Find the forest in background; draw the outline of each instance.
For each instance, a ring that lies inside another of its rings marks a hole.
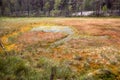
[[[102,15],[101,12],[106,13],[106,12],[111,14],[112,15],[120,15],[120,0],[0,0],[0,16],[73,16],[72,14],[77,12],[81,12],[80,13],[83,14],[82,12],[85,11],[93,11],[95,12],[91,15],[98,16]]]

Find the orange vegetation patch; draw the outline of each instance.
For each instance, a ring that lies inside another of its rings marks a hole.
[[[71,60],[72,60],[74,54],[65,54],[61,53],[55,54],[57,53],[50,54],[40,53],[37,55],[35,56],[38,57],[42,56],[46,57],[50,59],[52,59],[56,61]]]
[[[118,19],[74,19],[72,20],[63,20],[60,22],[55,22],[62,25],[66,25],[75,27],[79,32],[79,33],[83,35],[98,36],[108,36],[111,38],[105,42],[110,43],[113,45],[117,45],[119,44],[120,46],[120,20]]]
[[[18,42],[28,44],[34,44],[40,42],[53,42],[62,38],[66,37],[67,35],[62,33],[58,33],[57,31],[57,33],[49,32],[45,32],[35,31],[31,31],[33,32],[29,32],[25,33],[18,38]]]

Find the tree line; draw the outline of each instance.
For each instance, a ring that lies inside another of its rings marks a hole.
[[[101,9],[106,10],[104,9],[110,10],[114,10],[112,9],[117,10],[115,9],[120,10],[120,0],[0,0],[0,16],[71,16],[73,12],[74,13],[77,12],[81,12],[81,15],[83,11],[96,11],[96,12],[95,16],[96,15],[98,16]],[[113,3],[117,3],[117,5],[115,4]]]

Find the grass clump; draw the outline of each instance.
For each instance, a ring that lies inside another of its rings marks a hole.
[[[29,68],[26,64],[25,61],[24,61],[18,57],[8,57],[4,58],[0,57],[0,78],[3,80],[9,80],[7,79],[12,80],[21,79],[25,79],[26,75],[27,77],[29,73]]]
[[[75,72],[73,72],[71,68],[68,66],[62,63],[60,65],[59,61],[58,63],[50,59],[43,57],[41,58],[40,59],[37,65],[38,68],[42,69],[43,72],[42,73],[45,80],[49,80],[52,74],[54,75],[54,79],[68,80],[76,79]]]
[[[70,67],[63,65],[58,67],[57,68],[56,74],[57,73],[56,75],[58,79],[69,80],[75,79],[75,75],[73,74],[75,74],[71,69]]]
[[[8,56],[10,57],[3,57],[5,58],[1,57],[0,58],[0,79],[3,80],[41,80],[43,77],[44,76],[43,73],[40,73],[34,69],[35,68],[30,67],[29,63],[23,59],[20,59],[22,58],[15,56],[17,57],[13,56]]]

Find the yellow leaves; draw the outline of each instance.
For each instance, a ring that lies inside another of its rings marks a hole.
[[[13,33],[3,36],[1,39],[4,45],[7,45],[8,43],[8,38],[12,36],[16,36],[18,33],[17,32],[13,32]]]
[[[8,37],[6,36],[2,37],[1,39],[3,43],[3,44],[7,44],[8,42]]]
[[[32,28],[30,27],[22,27],[19,32],[23,32],[22,33],[30,30]]]
[[[61,52],[61,48],[55,48],[52,50],[59,52]]]
[[[7,51],[13,50],[16,46],[15,44],[11,44],[11,45],[6,46]]]

